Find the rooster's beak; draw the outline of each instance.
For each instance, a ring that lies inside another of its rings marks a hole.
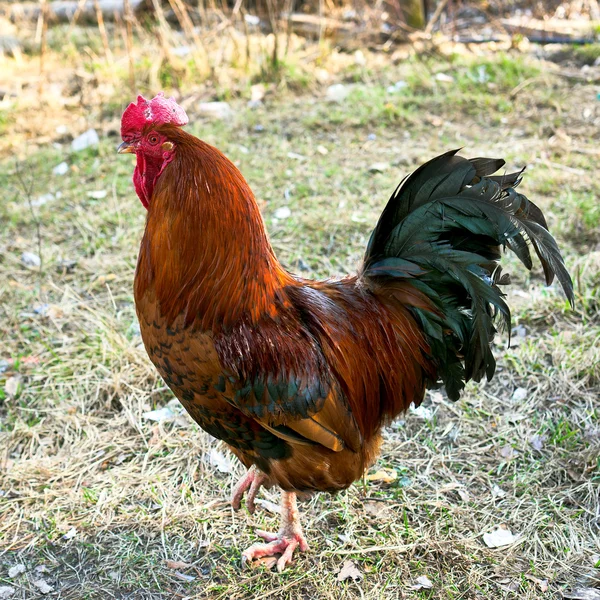
[[[134,146],[127,142],[123,142],[118,146],[117,151],[118,154],[132,153],[136,153],[135,152]]]

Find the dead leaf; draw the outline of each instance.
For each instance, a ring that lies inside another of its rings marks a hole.
[[[175,570],[186,569],[191,567],[193,565],[180,561],[175,561],[167,559],[165,562],[167,568]]]
[[[369,515],[375,517],[381,517],[384,513],[388,511],[388,507],[384,502],[372,501],[366,501],[363,505],[365,512]]]
[[[63,539],[68,540],[72,539],[77,536],[77,531],[75,527],[71,527],[67,533],[63,536]]]
[[[10,568],[8,572],[8,577],[13,578],[25,572],[26,568],[24,564],[17,564]]]
[[[194,576],[189,575],[179,572],[180,571],[175,571],[174,576],[179,579],[183,581],[190,582],[195,580],[197,578]]]
[[[416,580],[416,584],[410,587],[414,590],[426,589],[430,589],[433,587],[433,583],[431,581],[427,576],[423,575],[424,576],[419,576]]]
[[[502,457],[511,460],[517,457],[518,456],[518,452],[511,446],[507,444],[501,448],[500,448],[499,452]]]
[[[576,588],[569,591],[562,592],[563,599],[574,600],[600,600],[600,589],[594,588]]]
[[[259,567],[265,567],[269,570],[275,567],[277,563],[277,558],[273,556],[265,556],[267,557],[262,557],[255,560],[250,563],[251,568],[255,569]]]
[[[275,503],[264,499],[258,499],[254,502],[260,506],[264,509],[274,514],[281,514],[281,510],[280,506]]]
[[[159,425],[157,425],[152,428],[152,434],[148,442],[148,447],[153,447],[160,446],[162,439],[161,431]]]
[[[502,524],[493,531],[483,535],[483,539],[486,545],[490,548],[498,548],[510,545],[517,541],[518,537],[513,535],[506,525]]]
[[[100,285],[104,285],[108,282],[112,281],[116,279],[116,274],[108,273],[110,274],[102,275],[98,276],[95,282],[96,284]]]
[[[32,584],[39,589],[42,594],[48,594],[54,590],[54,588],[47,583],[44,579],[40,579],[38,580],[32,581]]]
[[[508,581],[506,585],[500,585],[501,589],[505,591],[513,593],[518,591],[520,587],[520,583],[518,580],[512,579]]]
[[[353,561],[348,560],[344,562],[342,567],[338,573],[337,578],[337,582],[342,582],[350,579],[356,582],[361,581],[363,577],[362,573],[358,570]]]
[[[534,583],[539,587],[541,592],[544,593],[548,590],[548,580],[546,579],[540,579],[530,574],[525,574],[525,578]]]
[[[529,440],[530,445],[537,451],[541,451],[547,438],[548,437],[543,435],[541,436],[536,434],[536,435],[531,436]]]
[[[496,484],[494,484],[491,490],[492,496],[495,498],[503,498],[508,494],[503,490]]]
[[[5,383],[4,389],[6,394],[11,398],[13,398],[17,396],[20,390],[21,384],[21,379],[20,375],[15,375],[8,378]]]
[[[212,466],[216,467],[217,470],[222,473],[231,473],[233,470],[233,466],[232,461],[225,454],[214,448],[210,452],[209,457],[209,461]]]
[[[393,469],[383,468],[374,473],[368,474],[365,478],[366,481],[370,481],[375,482],[380,481],[387,484],[391,483],[397,479],[397,471]]]

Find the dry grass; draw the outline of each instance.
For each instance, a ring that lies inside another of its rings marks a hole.
[[[364,249],[367,236],[396,180],[420,161],[451,146],[465,146],[469,154],[505,154],[512,165],[533,164],[523,189],[545,209],[578,282],[577,310],[570,312],[556,288],[543,289],[539,273],[525,277],[514,260],[507,261],[516,281],[511,297],[517,334],[511,349],[498,342],[499,370],[493,383],[470,386],[463,399],[454,405],[434,391],[425,403],[431,414],[409,414],[388,429],[379,466],[396,470],[396,482],[359,484],[336,497],[318,495],[302,503],[304,524],[312,548],[282,575],[240,570],[240,551],[255,540],[253,528],[276,529],[278,517],[267,508],[252,516],[233,512],[227,503],[230,486],[242,469],[221,473],[210,459],[212,450],[227,451],[184,416],[158,425],[143,418],[143,412],[166,404],[171,398],[146,357],[137,332],[130,286],[144,217],[130,183],[132,164],[115,154],[114,122],[127,96],[118,86],[110,101],[98,94],[91,104],[31,114],[25,97],[8,106],[3,149],[26,155],[17,170],[13,157],[5,158],[0,176],[4,199],[0,207],[0,326],[3,342],[0,361],[0,584],[15,588],[14,598],[36,598],[40,577],[54,587],[51,598],[334,598],[559,598],[565,589],[599,586],[599,540],[600,246],[596,169],[600,114],[594,85],[573,85],[552,75],[553,65],[526,57],[490,55],[412,59],[395,66],[367,53],[367,66],[346,57],[335,78],[357,82],[348,101],[338,105],[324,102],[322,88],[311,78],[307,94],[271,91],[263,106],[251,111],[243,98],[232,102],[237,116],[228,123],[204,121],[195,115],[195,101],[188,104],[195,132],[221,148],[240,165],[264,205],[265,218],[279,256],[291,269],[316,278],[353,270]],[[92,124],[105,135],[99,147],[73,154],[55,127],[77,133]],[[481,537],[503,523],[521,538],[509,547],[488,550]],[[345,560],[354,560],[364,580],[339,584],[335,577]],[[38,227],[43,262],[41,270],[22,265],[22,252],[38,252]],[[386,92],[386,86],[402,78],[410,85],[398,95]],[[66,176],[52,176],[51,169],[64,159],[70,166]],[[435,72],[453,72],[455,85],[436,82]],[[369,173],[368,165],[384,161],[392,165],[381,173]],[[273,212],[285,205],[293,212],[288,219],[276,220]],[[426,574],[433,588],[415,590],[416,579]],[[42,122],[46,139],[37,139],[30,121]],[[63,195],[37,207],[36,199],[49,192]],[[23,563],[26,573],[9,578],[9,567]],[[481,68],[492,77],[485,85],[474,81]],[[168,568],[167,560],[184,561],[189,567]],[[276,503],[276,492],[264,491],[261,497]],[[108,193],[100,200],[87,194],[100,189]],[[18,378],[17,394],[8,392]]]

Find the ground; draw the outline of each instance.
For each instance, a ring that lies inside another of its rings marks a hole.
[[[240,568],[241,551],[256,540],[253,529],[277,529],[276,491],[263,491],[257,513],[233,512],[228,503],[230,487],[243,470],[226,449],[173,407],[171,417],[157,423],[143,416],[173,399],[152,367],[140,342],[132,298],[132,280],[145,214],[131,186],[132,159],[116,155],[116,126],[127,92],[112,101],[53,111],[51,105],[32,111],[25,101],[1,112],[2,150],[0,222],[0,479],[0,586],[13,588],[12,598],[56,597],[73,599],[398,598],[416,599],[579,598],[568,591],[600,586],[599,506],[600,282],[600,214],[597,172],[600,113],[599,90],[577,66],[566,67],[529,52],[455,49],[394,60],[376,55],[350,56],[326,84],[289,70],[287,85],[270,86],[262,104],[247,106],[249,90],[231,95],[232,117],[214,122],[197,114],[198,96],[188,95],[192,131],[227,154],[241,168],[259,200],[278,257],[291,270],[316,279],[355,271],[374,223],[398,180],[421,162],[449,148],[463,147],[466,155],[504,156],[510,168],[529,165],[521,190],[543,207],[576,283],[576,307],[571,311],[557,286],[544,287],[539,267],[530,278],[512,257],[505,260],[512,277],[513,332],[509,348],[506,334],[497,340],[498,373],[491,383],[470,384],[461,400],[452,405],[440,391],[430,392],[422,409],[412,411],[386,429],[382,456],[368,478],[334,497],[320,493],[300,503],[304,528],[312,548],[282,574]],[[68,135],[94,126],[101,135],[100,145],[73,153]],[[509,546],[489,549],[482,536],[503,526],[516,537]],[[340,82],[350,94],[336,102],[328,101],[326,87]],[[342,582],[337,578],[346,561],[352,561],[359,575]],[[41,257],[41,268],[26,262],[25,251]],[[63,160],[69,167],[63,176],[51,172]],[[35,138],[32,122],[43,128]]]

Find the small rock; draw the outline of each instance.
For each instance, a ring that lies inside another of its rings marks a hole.
[[[36,199],[31,201],[31,206],[36,207],[36,208],[42,206],[55,199],[55,195],[51,193],[48,193],[41,196],[40,196]]]
[[[330,80],[331,77],[330,74],[326,69],[322,68],[317,68],[315,71],[315,75],[316,79],[318,82],[323,84]]]
[[[342,582],[348,579],[352,579],[354,581],[360,581],[363,577],[362,573],[358,570],[353,561],[349,560],[344,562],[342,567],[338,573],[337,578],[337,582]]]
[[[494,484],[491,490],[492,496],[495,498],[503,498],[508,494],[503,490],[496,484]]]
[[[449,83],[454,82],[454,78],[451,76],[444,73],[437,73],[435,76],[435,80],[440,82]]]
[[[326,97],[328,101],[337,102],[341,102],[346,99],[350,92],[350,90],[347,85],[341,84],[335,84],[328,87],[326,91]]]
[[[323,155],[327,155],[329,151],[328,150],[327,148],[321,145],[318,145],[316,149],[319,154]]]
[[[589,588],[577,588],[567,591],[563,591],[562,594],[563,599],[567,600],[600,600],[600,590],[596,588]]]
[[[175,55],[181,57],[188,56],[191,52],[191,48],[188,46],[177,46],[179,47],[171,48],[171,52]]]
[[[419,577],[416,580],[416,584],[412,586],[413,591],[414,590],[426,589],[430,589],[433,587],[433,583],[431,581],[427,576],[424,575]]]
[[[528,393],[526,388],[519,387],[517,388],[516,388],[512,395],[511,400],[515,402],[520,402],[526,399]]]
[[[399,80],[401,81],[398,81],[392,85],[387,87],[386,90],[389,93],[396,93],[408,87],[408,83],[403,80]]]
[[[68,172],[69,168],[68,164],[67,163],[63,161],[55,167],[53,168],[52,172],[54,175],[58,175],[60,176],[64,175]]]
[[[431,420],[433,416],[434,412],[431,408],[426,407],[422,405],[415,407],[413,403],[410,406],[410,412],[415,415],[426,420]]]
[[[71,149],[74,151],[80,151],[90,147],[94,147],[99,145],[99,136],[94,128],[88,130],[79,136],[74,139],[71,144]]]
[[[25,572],[26,568],[24,564],[17,564],[10,568],[8,572],[8,577],[13,578]]]
[[[529,442],[530,444],[535,450],[540,451],[543,449],[544,443],[547,438],[543,435],[541,436],[536,434],[530,437]]]
[[[288,152],[287,155],[287,157],[295,160],[305,160],[306,158],[305,156],[298,153],[292,152]]]
[[[55,128],[56,133],[60,135],[64,135],[68,133],[68,128],[67,126],[63,124],[64,125],[60,125]]]
[[[0,600],[7,600],[10,598],[12,598],[16,591],[15,588],[13,588],[9,586],[0,586]]]
[[[19,375],[15,375],[8,378],[5,383],[4,388],[5,393],[8,397],[13,398],[17,396],[19,392],[21,385],[21,379]]]
[[[25,266],[32,267],[41,267],[41,259],[37,254],[29,252],[23,252],[21,257],[21,261]]]
[[[244,17],[245,22],[249,25],[254,26],[258,26],[260,23],[260,18],[257,16],[249,14],[245,14]]]
[[[369,133],[367,136],[367,140],[370,141],[375,141],[377,139],[377,135],[374,133]]]
[[[364,54],[361,50],[357,50],[354,54],[354,58],[355,64],[361,66],[365,66],[367,61],[366,62],[366,58]]]
[[[166,422],[174,420],[183,413],[183,408],[177,399],[173,399],[165,406],[159,409],[143,413],[142,417],[148,420],[158,422]]]
[[[274,217],[278,219],[285,219],[290,217],[292,213],[291,212],[290,208],[286,206],[287,207],[281,207],[277,209],[274,213]]]
[[[251,96],[250,100],[253,102],[260,102],[264,99],[266,92],[266,88],[263,84],[255,84],[251,86]]]
[[[107,191],[105,190],[98,190],[94,191],[91,191],[87,192],[87,196],[94,199],[102,199],[106,197],[107,195]]]
[[[230,106],[227,102],[201,102],[197,107],[199,114],[208,118],[216,120],[223,120],[233,118],[234,113]]]
[[[48,584],[45,580],[41,579],[33,581],[32,580],[32,584],[39,589],[41,593],[45,595],[48,594],[54,590],[54,588]]]
[[[312,270],[310,266],[304,259],[300,258],[296,261],[296,267],[302,271],[310,271]]]
[[[371,173],[382,173],[388,169],[389,168],[389,164],[384,162],[377,162],[379,163],[374,163],[369,167],[368,171]]]
[[[253,130],[257,133],[261,133],[265,131],[265,127],[263,125],[259,124],[258,124],[254,126]]]
[[[56,269],[60,272],[72,273],[77,265],[77,261],[72,259],[62,259],[57,262]]]
[[[71,527],[67,533],[63,535],[63,539],[65,540],[69,540],[74,538],[77,534],[77,531],[75,527]]]
[[[509,444],[506,444],[500,448],[499,452],[502,457],[508,460],[510,460],[514,459],[519,455],[517,451]]]
[[[518,538],[512,534],[512,532],[504,525],[502,525],[493,531],[483,535],[483,539],[486,545],[490,548],[499,548],[513,544]]]

